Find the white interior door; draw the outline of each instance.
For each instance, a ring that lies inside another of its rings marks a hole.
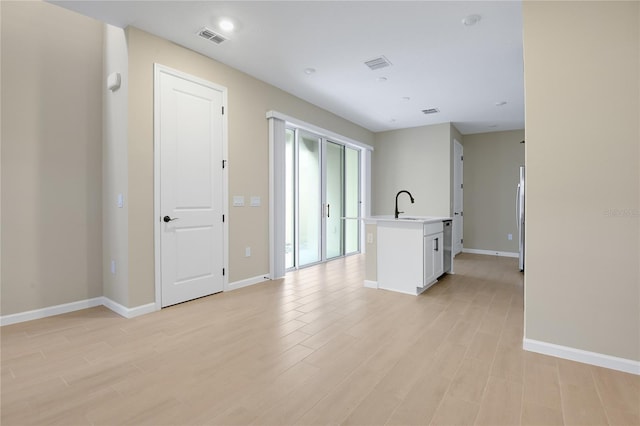
[[[453,254],[455,255],[461,252],[463,248],[463,166],[463,146],[456,140],[454,140],[454,204],[453,208],[454,212],[453,221]]]
[[[178,75],[161,70],[156,72],[157,84],[156,103],[156,135],[159,151],[159,203],[160,239],[161,307],[167,306],[223,291],[224,243],[223,220],[224,209],[223,198],[223,92],[182,74]]]

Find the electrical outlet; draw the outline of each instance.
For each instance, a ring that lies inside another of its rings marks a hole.
[[[510,232],[507,237],[510,242],[513,238],[512,234]]]
[[[373,234],[371,233],[367,233],[367,242],[368,244],[372,244],[373,242]]]
[[[246,247],[245,250],[245,257],[250,257],[251,255],[251,247]]]

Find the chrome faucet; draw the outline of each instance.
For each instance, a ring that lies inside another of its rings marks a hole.
[[[414,203],[415,201],[413,197],[409,191],[405,190],[402,190],[397,193],[395,201],[395,219],[398,219],[400,213],[405,213],[398,210],[398,196],[402,193],[406,193],[410,197],[411,203]]]

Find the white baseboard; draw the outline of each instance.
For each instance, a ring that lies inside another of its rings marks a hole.
[[[133,308],[128,308],[106,297],[102,297],[103,301],[103,305],[112,311],[125,318],[132,318],[149,313],[154,312],[158,310],[155,303],[151,303],[143,305],[138,306]]]
[[[103,297],[97,297],[95,298],[67,303],[29,311],[8,315],[0,316],[0,325],[3,326],[28,321],[44,318],[76,311],[103,305]]]
[[[270,280],[268,272],[261,275],[246,279],[229,283],[224,291],[230,291],[249,286],[253,285]]]
[[[67,313],[98,306],[104,306],[119,315],[125,318],[132,318],[160,310],[155,302],[130,308],[124,306],[104,296],[63,304],[4,316],[0,316],[0,326],[14,324],[48,317]],[[228,284],[226,291],[228,291],[252,285],[269,280],[268,274],[262,275]]]
[[[157,310],[155,303],[152,303],[131,308],[127,308],[120,304],[106,297],[102,296],[95,298],[79,301],[28,311],[10,315],[0,316],[0,326],[14,324],[63,314],[99,306],[104,306],[114,312],[126,318],[131,318],[153,312]]]
[[[365,288],[369,288],[378,289],[378,285],[377,281],[365,280],[364,282],[364,286]]]
[[[506,257],[510,257],[517,258],[519,257],[519,253],[487,250],[475,249],[463,248],[462,252],[465,253],[475,254],[488,255]]]
[[[543,354],[597,366],[611,369],[633,374],[640,375],[640,361],[636,361],[578,349],[549,343],[525,338],[523,341],[523,349],[529,351]]]

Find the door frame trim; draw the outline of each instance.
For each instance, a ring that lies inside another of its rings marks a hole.
[[[459,146],[461,156],[463,156],[464,150],[464,145],[456,139],[454,137],[453,144],[453,174],[452,185],[453,189],[452,210],[452,219],[455,212],[455,204],[456,194],[459,189],[464,193],[463,187],[458,189],[456,186],[456,182],[459,170],[462,172],[460,177],[461,179],[460,184],[464,184],[464,171],[463,160],[457,160],[457,150]],[[457,244],[452,243],[452,257],[464,251],[464,245],[460,243],[460,251],[456,251]],[[464,239],[464,224],[461,230],[460,228],[460,238]],[[462,213],[464,210],[464,197],[463,195],[461,200],[462,208]],[[452,240],[456,238],[455,229],[453,230]],[[460,216],[463,223],[464,221],[464,216]],[[456,228],[455,220],[454,218],[453,225]]]
[[[160,106],[160,75],[163,73],[207,87],[213,90],[221,92],[222,96],[222,102],[225,112],[222,117],[222,157],[227,165],[222,171],[222,209],[225,220],[223,224],[223,259],[222,264],[226,271],[223,277],[223,290],[228,291],[229,275],[228,260],[229,242],[228,185],[228,123],[227,104],[228,88],[158,63],[154,63],[154,90],[153,95],[154,113],[153,118],[154,134],[153,138],[154,150],[154,214],[152,219],[154,226],[154,270],[155,292],[155,304],[156,310],[160,310],[162,306],[161,299],[162,292],[161,267],[161,249],[160,244],[161,224],[159,219],[161,215],[160,196],[160,122],[159,118]]]

